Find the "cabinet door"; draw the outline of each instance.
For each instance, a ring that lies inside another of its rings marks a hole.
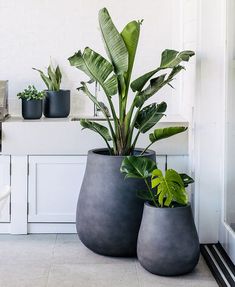
[[[77,201],[84,174],[86,163],[86,156],[29,156],[29,184],[28,197],[29,199],[28,222],[75,222]]]
[[[8,187],[10,186],[10,156],[6,156],[0,155],[0,191],[4,190]],[[4,199],[0,202],[0,222],[9,222],[10,220],[10,195],[8,198]]]

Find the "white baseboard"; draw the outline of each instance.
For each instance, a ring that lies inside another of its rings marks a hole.
[[[0,234],[9,234],[10,232],[10,223],[0,223]]]
[[[28,223],[28,233],[76,233],[76,224],[74,223]]]

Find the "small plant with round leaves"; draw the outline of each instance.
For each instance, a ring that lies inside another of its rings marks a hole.
[[[17,94],[17,96],[19,99],[34,100],[43,100],[45,97],[45,92],[43,91],[38,91],[35,87],[34,85],[29,85],[28,87],[21,92]]]

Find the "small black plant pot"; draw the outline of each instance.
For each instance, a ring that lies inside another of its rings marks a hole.
[[[145,202],[142,221],[138,237],[137,250],[137,254],[139,262],[145,269],[154,274],[164,276],[173,276],[185,274],[192,271],[198,262],[200,253],[199,241],[190,205],[172,208],[157,208]]]
[[[24,119],[40,119],[42,115],[42,100],[32,100],[22,99],[22,115]]]
[[[57,91],[44,91],[46,92],[46,96],[44,102],[44,116],[48,118],[64,118],[68,116],[70,112],[70,91],[68,90],[61,90]]]

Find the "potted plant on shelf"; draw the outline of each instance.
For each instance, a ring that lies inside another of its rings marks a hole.
[[[153,274],[168,276],[174,276],[184,274],[192,271],[198,262],[200,253],[199,240],[193,218],[190,204],[188,202],[188,196],[185,188],[190,184],[194,182],[192,178],[185,174],[178,174],[175,170],[171,169],[166,170],[164,176],[160,169],[158,169],[154,162],[147,158],[142,157],[128,156],[122,161],[121,172],[128,178],[136,178],[141,179],[146,183],[147,190],[138,190],[137,195],[146,201],[144,207],[143,216],[138,237],[137,250],[138,259],[142,266]]]
[[[70,91],[68,90],[64,90],[60,89],[61,84],[62,76],[59,66],[57,65],[56,69],[53,68],[51,64],[47,69],[47,76],[43,71],[33,68],[33,69],[39,72],[42,79],[47,87],[47,90],[45,91],[46,95],[44,105],[44,116],[48,118],[63,118],[68,116],[70,112]]]
[[[22,100],[22,115],[24,119],[40,119],[42,115],[42,101],[45,97],[45,95],[44,91],[37,91],[37,90],[34,85],[29,85],[28,88],[24,89],[23,92],[21,92],[17,94],[18,98]]]
[[[167,50],[163,51],[160,66],[131,82],[131,77],[142,21],[130,21],[120,34],[116,28],[106,8],[102,8],[99,13],[99,23],[109,61],[88,47],[83,52],[79,51],[69,58],[70,65],[82,70],[89,78],[89,82],[81,82],[80,90],[93,101],[102,112],[107,122],[107,126],[83,118],[80,122],[84,129],[89,129],[99,134],[105,141],[107,148],[91,150],[88,153],[87,165],[78,201],[77,214],[77,231],[82,242],[90,249],[100,254],[114,256],[132,256],[136,254],[136,243],[143,210],[143,202],[131,192],[125,190],[135,191],[138,187],[145,188],[144,183],[139,179],[133,179],[129,181],[124,181],[124,177],[120,172],[120,167],[124,156],[133,154],[147,157],[155,161],[155,152],[147,149],[135,149],[139,134],[147,132],[163,117],[167,107],[165,102],[149,104],[145,106],[146,101],[162,88],[167,85],[171,85],[175,75],[185,68],[180,63],[189,60],[195,53],[191,51],[183,51]],[[95,97],[89,89],[88,85],[98,81],[106,96],[109,107]],[[173,127],[168,129],[162,129],[161,139],[186,131],[186,127]],[[128,96],[130,87],[135,94],[134,99],[131,99],[129,111],[127,108]],[[150,142],[149,146],[159,139],[158,135],[154,131],[150,136]],[[117,96],[119,100],[119,114],[115,107],[112,98]],[[154,75],[162,71],[165,73],[155,76]]]

